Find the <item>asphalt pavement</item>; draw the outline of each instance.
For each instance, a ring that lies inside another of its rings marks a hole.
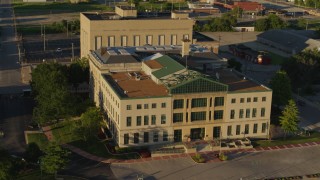
[[[194,163],[192,159],[182,158],[156,161],[152,161],[133,164],[112,164],[111,168],[115,175],[119,179],[134,179],[137,177],[142,177],[147,180],[151,179],[164,179],[169,180],[188,179],[192,180],[201,179],[219,179],[238,180],[240,179],[245,180],[271,178],[279,177],[298,176],[319,173],[320,171],[320,162],[318,158],[320,154],[320,146],[314,146],[312,147],[305,147],[281,150],[266,151],[241,154],[237,156],[232,160],[224,162],[218,162],[199,164]]]
[[[0,0],[0,32],[1,30],[0,39],[1,39],[0,44],[0,94],[22,93],[22,89],[26,88],[25,84],[21,83],[21,76],[18,52],[18,48],[16,39],[15,35],[14,16],[13,10],[11,4],[11,0]]]
[[[34,103],[31,98],[25,98],[18,95],[2,95],[0,98],[0,129],[4,132],[5,136],[2,138],[0,138],[0,147],[7,149],[11,154],[21,154],[24,152],[26,144],[25,142],[24,131],[27,124],[32,118],[32,111]]]

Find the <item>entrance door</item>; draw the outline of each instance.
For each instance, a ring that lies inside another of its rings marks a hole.
[[[221,127],[219,126],[215,127],[213,127],[213,138],[220,138],[221,131]]]
[[[205,131],[205,128],[193,128],[192,130],[191,128],[190,138],[193,140],[199,139],[203,139]]]
[[[181,129],[179,130],[174,130],[174,142],[181,142],[182,140],[182,130]]]

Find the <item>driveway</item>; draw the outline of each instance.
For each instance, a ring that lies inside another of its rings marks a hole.
[[[189,158],[182,158],[166,160],[154,161],[132,164],[112,164],[111,168],[113,172],[118,179],[133,179],[137,177],[144,177],[144,179],[188,179],[192,180],[201,179],[226,179],[230,180],[235,179],[235,180],[256,179],[302,175],[320,173],[320,162],[318,158],[320,154],[320,146],[315,146],[313,147],[294,148],[292,149],[267,151],[244,154],[242,156],[226,162],[217,162],[202,164],[196,164]]]

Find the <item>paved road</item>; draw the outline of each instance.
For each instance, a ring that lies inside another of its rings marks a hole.
[[[218,162],[203,164],[194,164],[191,159],[181,158],[182,159],[154,161],[134,164],[124,164],[120,165],[112,164],[111,168],[118,179],[133,179],[138,176],[142,176],[146,179],[176,179],[174,180],[183,179],[188,179],[192,180],[201,179],[226,179],[231,180],[233,179],[238,180],[241,178],[244,180],[277,177],[282,177],[300,175],[312,174],[320,172],[320,162],[318,158],[320,154],[320,146],[316,146],[314,147],[300,148],[251,153],[247,154],[226,162]]]
[[[0,146],[8,150],[12,154],[20,154],[24,152],[25,144],[24,131],[27,120],[28,122],[31,118],[32,111],[33,105],[33,100],[29,98],[23,98],[18,96],[14,96],[13,95],[11,99],[10,96],[6,96],[2,95],[0,99],[0,128],[5,132],[5,137],[0,139]]]
[[[0,0],[0,19],[1,35],[0,60],[0,94],[4,94],[15,93],[21,92],[25,85],[21,83],[20,65],[18,62],[18,50],[15,36],[15,32],[13,24],[14,24],[13,19],[13,13],[11,5],[11,0]]]
[[[71,160],[66,169],[58,173],[62,174],[80,177],[95,180],[104,180],[106,179],[111,180],[115,180],[116,178],[110,168],[110,165],[108,164],[101,163],[94,161],[89,160],[75,154],[71,154]]]

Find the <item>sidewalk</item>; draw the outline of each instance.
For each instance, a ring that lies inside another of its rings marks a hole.
[[[190,158],[195,155],[197,154],[195,153],[189,153],[170,155],[166,155],[162,156],[145,158],[137,159],[124,160],[120,159],[110,159],[96,156],[86,152],[76,147],[69,144],[63,144],[62,147],[66,148],[75,153],[85,158],[95,161],[103,163],[108,163],[106,164],[113,163],[121,164],[124,163],[137,163],[144,162],[161,160],[165,160],[181,158]],[[297,144],[281,145],[277,146],[265,147],[261,147],[245,149],[232,149],[220,151],[222,152],[228,156],[232,157],[237,156],[241,156],[250,153],[267,151],[282,150],[286,149],[299,148],[316,146],[320,145],[320,141],[316,142],[312,142]],[[206,161],[206,163],[219,162],[220,162],[219,157],[218,159],[217,154],[219,154],[219,151],[205,151],[203,152],[198,152]],[[42,128],[49,141],[53,141],[53,137],[52,132],[50,126],[47,126]]]

